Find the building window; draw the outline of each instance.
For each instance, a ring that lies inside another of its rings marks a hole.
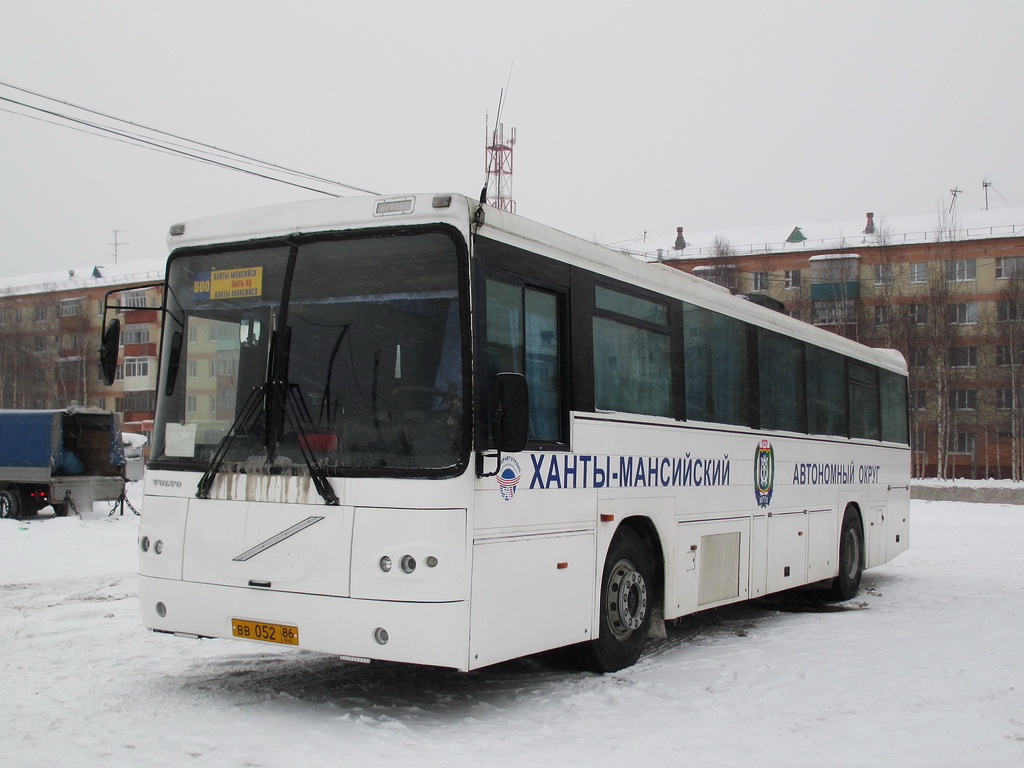
[[[1011,348],[1007,345],[998,345],[996,348],[996,366],[1008,366],[1013,365],[1016,361],[1019,365],[1021,361],[1021,356],[1019,353],[1015,357],[1011,352]]]
[[[927,270],[928,262],[914,262],[910,264],[910,283],[926,283],[928,279]]]
[[[84,298],[71,299],[61,300],[58,304],[58,316],[61,317],[75,316],[83,314],[84,304]]]
[[[124,291],[121,295],[118,312],[123,314],[123,310],[127,308],[139,308],[143,309],[148,307],[147,301],[146,290],[138,290]]]
[[[929,357],[926,349],[920,346],[914,346],[909,349],[910,355],[910,367],[923,367],[928,364]]]
[[[1021,318],[1021,309],[1019,300],[1011,300],[1001,300],[997,302],[997,318],[998,322],[1007,322],[1017,320]]]
[[[197,376],[198,363],[194,360],[189,360],[187,367],[187,374],[188,378],[196,378]]]
[[[950,453],[961,455],[972,455],[975,453],[976,439],[975,433],[971,432],[958,432],[954,435],[950,435],[950,442],[949,449]]]
[[[122,338],[122,344],[135,344],[148,343],[150,339],[150,326],[147,324],[126,324]]]
[[[977,367],[977,347],[972,345],[964,345],[962,346],[954,346],[950,351],[950,356],[952,367]]]
[[[186,395],[186,412],[189,414],[193,414],[197,412],[197,396],[193,395]]]
[[[928,323],[928,304],[911,304],[909,307],[909,322],[913,325],[923,325]]]
[[[769,272],[753,272],[753,291],[764,291],[768,290],[769,284]]]
[[[147,376],[149,372],[149,358],[143,357],[126,357],[124,361],[124,374],[126,377],[135,376]]]
[[[956,410],[976,410],[977,406],[977,390],[973,389],[955,389],[950,392],[950,407]]]
[[[34,308],[34,318],[36,322],[46,321],[48,317],[48,306],[44,305],[36,305]]]
[[[851,300],[821,300],[813,302],[813,321],[815,325],[840,325],[852,323],[856,316],[855,303]]]
[[[995,260],[995,275],[996,279],[1006,279],[1017,276],[1024,276],[1024,257],[997,257]]]
[[[1013,390],[1009,388],[996,389],[996,408],[1000,410],[1011,410],[1014,406]]]
[[[952,324],[977,324],[978,320],[978,302],[957,302],[949,305],[947,309],[948,322]]]
[[[39,352],[45,352],[47,348],[47,342],[46,337],[40,336],[34,336],[34,351],[38,353]]]
[[[800,289],[800,270],[785,270],[785,289],[787,290]]]
[[[218,353],[216,360],[216,376],[233,376],[238,374],[238,362],[237,351],[233,355],[230,353]]]
[[[893,274],[892,264],[888,263],[874,264],[874,285],[888,285],[892,284]]]
[[[945,262],[946,266],[946,279],[950,282],[964,282],[976,280],[976,261],[973,259],[953,259]]]
[[[13,319],[16,324],[22,322],[22,307],[15,307],[13,311],[13,315],[14,315]]]
[[[151,391],[126,393],[122,401],[121,411],[137,411],[150,412],[155,409],[155,392]]]
[[[878,305],[874,307],[874,322],[875,326],[883,326],[889,323],[889,307],[884,305]]]
[[[924,410],[926,407],[926,389],[914,389],[910,391],[910,407],[914,410]]]

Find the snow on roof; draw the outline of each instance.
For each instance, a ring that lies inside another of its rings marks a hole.
[[[969,240],[1024,236],[1024,207],[1010,207],[985,211],[958,211],[943,228],[937,214],[888,218],[881,214],[874,215],[874,234],[865,234],[867,215],[841,222],[800,224],[789,223],[724,230],[684,231],[687,246],[682,252],[671,249],[677,237],[675,233],[658,236],[647,235],[647,239],[614,244],[613,249],[655,260],[673,260],[689,258],[705,258],[714,254],[713,245],[718,237],[727,242],[735,256],[763,253],[805,252],[826,249],[849,249],[889,244],[925,243],[951,239]],[[796,243],[788,241],[796,227],[807,239]],[[656,251],[651,247],[652,243],[665,245]]]
[[[26,295],[31,294],[82,290],[88,288],[111,285],[122,285],[128,283],[155,282],[163,279],[166,260],[166,256],[158,259],[135,260],[113,265],[92,265],[45,273],[37,273],[0,279],[0,295]]]

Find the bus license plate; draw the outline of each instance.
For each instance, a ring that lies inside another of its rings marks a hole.
[[[232,635],[239,638],[252,639],[290,645],[299,645],[299,637],[298,628],[293,626],[243,620],[232,618]]]

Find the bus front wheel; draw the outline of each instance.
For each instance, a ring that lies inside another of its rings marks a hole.
[[[584,668],[603,673],[616,671],[632,665],[638,660],[649,632],[654,601],[651,558],[638,534],[627,526],[617,531],[608,550],[601,583],[600,628],[599,638],[578,647],[579,660]]]
[[[840,533],[839,546],[839,568],[837,577],[833,581],[831,593],[838,600],[850,600],[858,594],[864,566],[864,540],[860,517],[855,507],[851,505],[846,508]]]

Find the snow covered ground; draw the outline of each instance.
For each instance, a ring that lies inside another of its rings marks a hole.
[[[675,766],[1021,766],[1024,758],[1024,506],[913,501],[911,551],[865,575],[862,594],[844,610],[823,611],[797,597],[732,607],[680,621],[632,668],[606,676],[565,672],[536,658],[513,662],[469,674],[396,665],[358,665],[303,651],[225,640],[194,641],[149,633],[140,627],[135,599],[136,517],[108,517],[100,504],[83,519],[0,520],[0,687],[3,715],[0,761],[27,766],[157,765],[236,766],[598,766],[644,764]]]

